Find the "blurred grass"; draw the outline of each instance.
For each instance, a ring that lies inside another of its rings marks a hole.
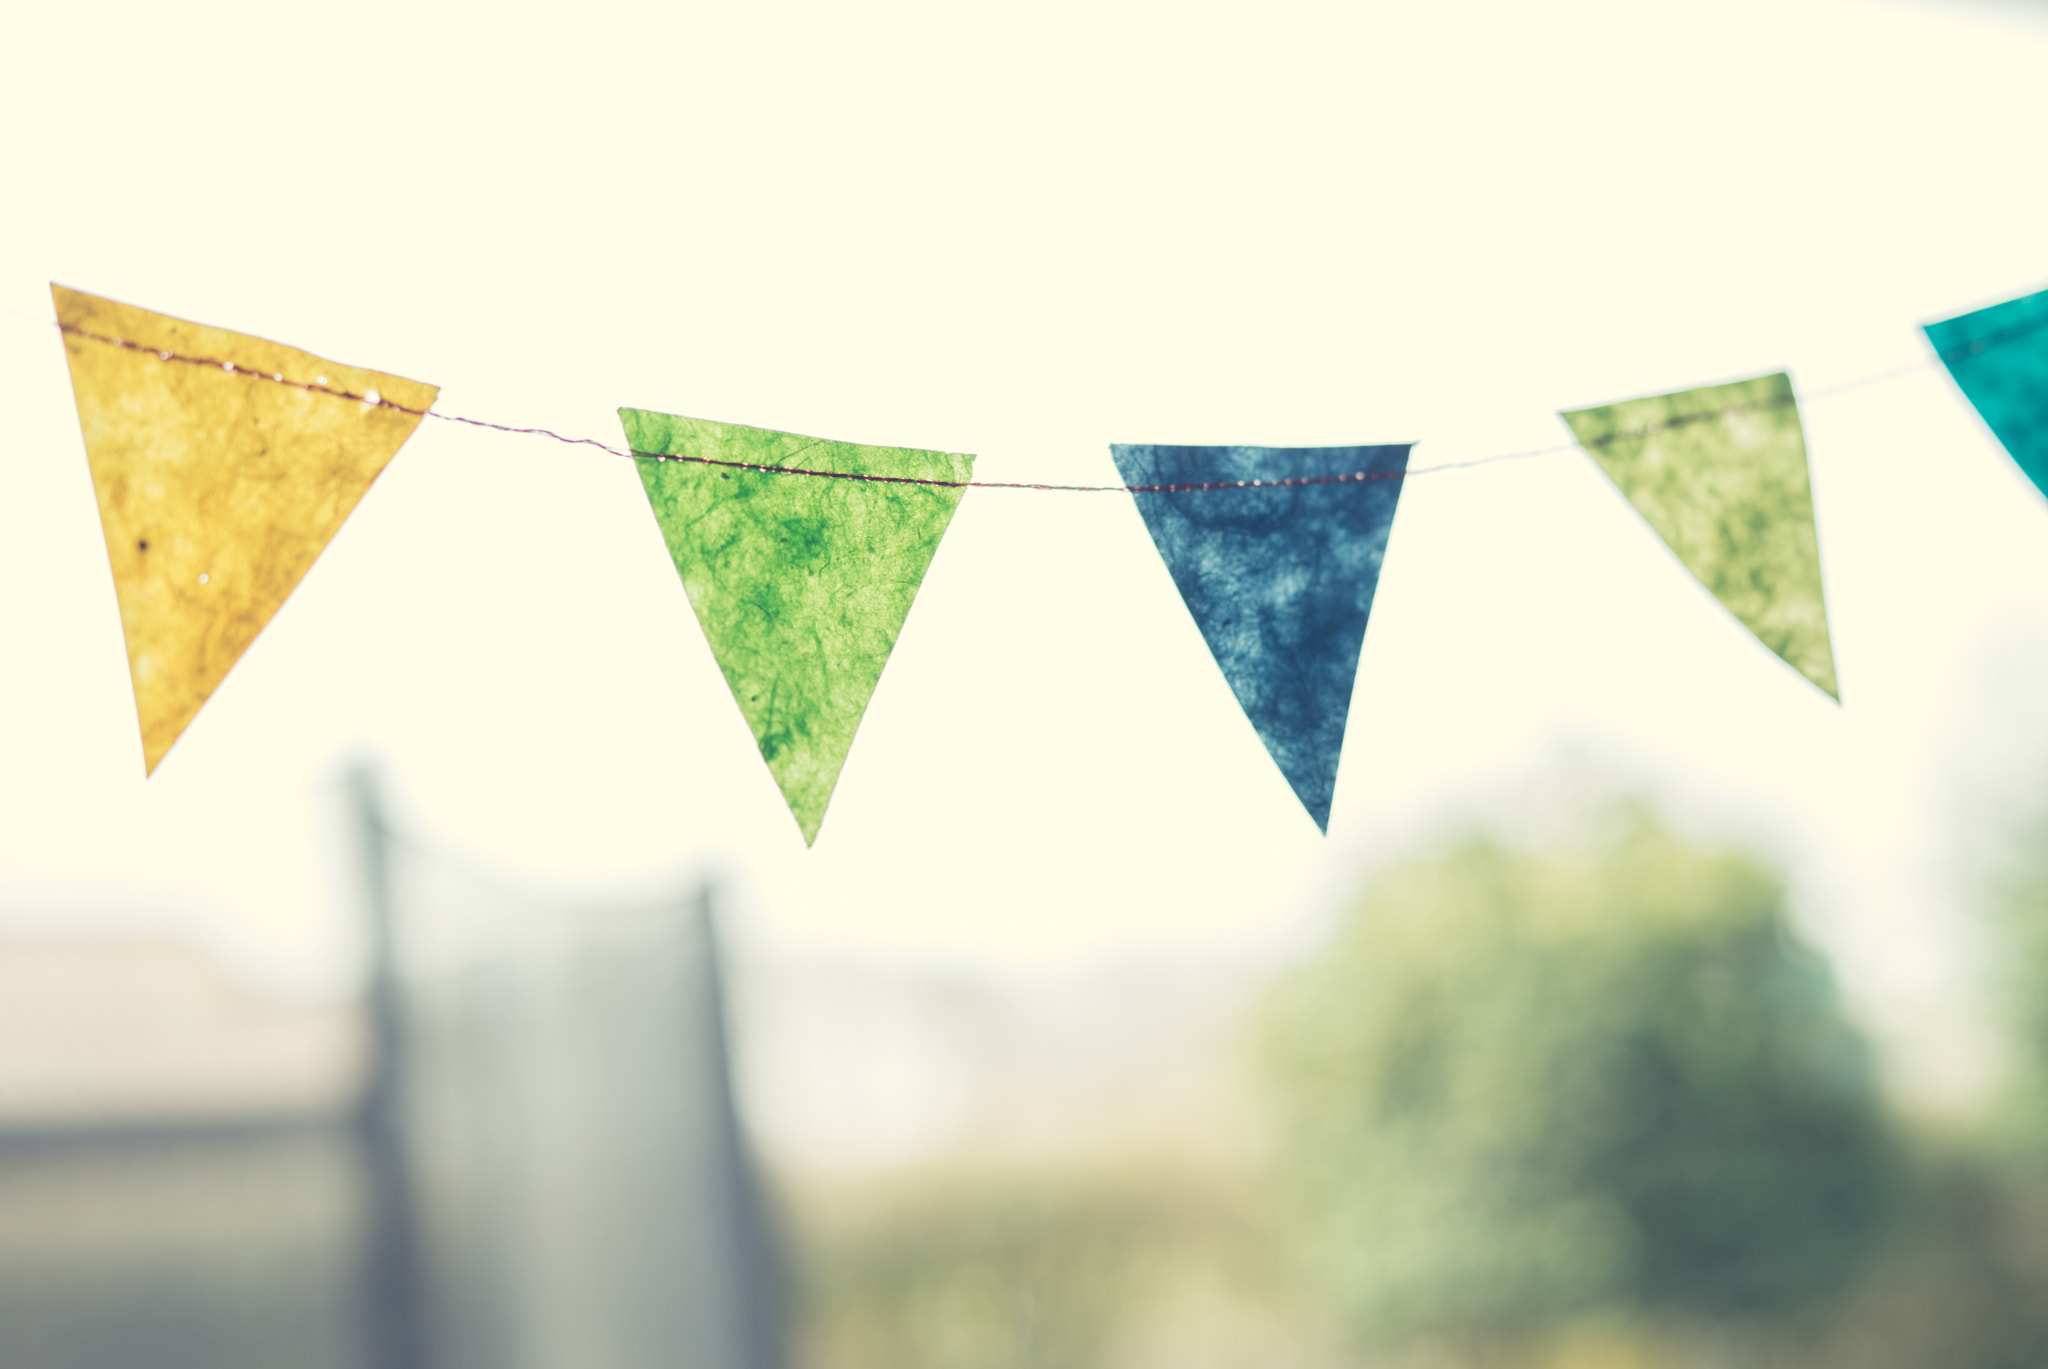
[[[1164,1166],[1156,1169],[1025,1173],[960,1170],[876,1186],[822,1216],[814,1206],[805,1231],[803,1364],[819,1369],[1077,1369],[1156,1365],[1195,1369],[1284,1364],[1310,1369],[1338,1363],[1325,1320],[1273,1258],[1272,1208],[1250,1175],[1194,1174]]]

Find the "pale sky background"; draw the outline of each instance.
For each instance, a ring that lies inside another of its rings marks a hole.
[[[627,461],[543,441],[426,422],[156,774],[145,782],[116,605],[46,285],[56,282],[439,385],[443,411],[618,441],[620,404],[867,442],[977,452],[981,477],[1113,483],[1110,441],[1329,444],[1416,440],[1419,467],[1562,442],[1556,410],[1786,368],[1810,392],[1925,359],[1917,324],[2048,285],[2048,26],[2027,9],[1740,0],[1709,5],[697,5],[12,6],[0,21],[0,578],[0,910],[18,924],[177,923],[286,978],[326,973],[347,908],[332,782],[348,755],[379,754],[408,818],[482,862],[553,884],[648,884],[709,866],[792,942],[1020,965],[1286,936],[1448,813],[1550,801],[1557,756],[1584,755],[1774,849],[1796,869],[1802,913],[1892,1038],[1941,1038],[1970,945],[1959,917],[1970,835],[2048,779],[2048,508],[1934,368],[1805,407],[1843,707],[1838,709],[1737,627],[1578,452],[1414,479],[1404,494],[1366,643],[1328,839],[1318,834],[1242,717],[1125,496],[972,491],[941,549],[808,853],[715,668]]]

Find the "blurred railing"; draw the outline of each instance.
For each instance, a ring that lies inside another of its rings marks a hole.
[[[784,1290],[779,1247],[734,1104],[711,888],[649,902],[537,895],[461,867],[388,821],[371,774],[358,772],[349,784],[361,852],[367,971],[354,1068],[333,1049],[311,1066],[333,1080],[271,1108],[258,1090],[220,1091],[202,1107],[169,1108],[151,1087],[130,1087],[134,1105],[67,1119],[60,1110],[0,1119],[0,1364],[12,1369],[149,1366],[411,1369],[639,1369],[784,1369]],[[154,970],[94,973],[135,959],[131,948],[111,943],[67,958],[78,986],[125,986],[99,1047],[146,1061],[170,1014],[150,1008],[148,983],[207,979],[195,956],[166,953]],[[288,1038],[306,1013],[287,1008],[244,1013],[188,1055],[222,1054],[267,1031]],[[235,996],[183,987],[156,995],[168,1002]]]

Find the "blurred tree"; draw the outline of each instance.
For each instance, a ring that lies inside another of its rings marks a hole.
[[[1689,1318],[1783,1313],[1843,1286],[1870,1250],[1893,1203],[1895,1166],[1868,1051],[1840,1014],[1827,968],[1789,936],[1781,884],[1744,854],[1692,846],[1632,810],[1617,836],[1589,850],[1536,855],[1477,840],[1446,858],[1408,865],[1375,882],[1327,952],[1280,993],[1268,1044],[1282,1103],[1286,1172],[1300,1203],[1297,1227],[1310,1269],[1369,1344],[1424,1337],[1483,1343],[1511,1340],[1589,1315],[1678,1314]]]
[[[1985,898],[1991,954],[1992,1000],[2005,1036],[2010,1064],[2003,1093],[2001,1142],[2016,1143],[2023,1156],[2037,1160],[2048,1153],[2048,840],[2048,810],[2036,810],[2016,826]]]

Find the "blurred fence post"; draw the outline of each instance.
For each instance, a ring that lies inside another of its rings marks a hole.
[[[702,981],[704,1048],[710,1065],[720,1171],[718,1188],[725,1200],[732,1302],[741,1369],[787,1369],[789,1293],[776,1223],[740,1119],[732,1073],[722,955],[715,916],[713,887],[707,880],[697,896],[697,921]]]
[[[403,1127],[405,1033],[398,976],[395,922],[389,853],[390,838],[375,772],[365,764],[348,776],[358,828],[367,948],[365,1010],[369,1039],[369,1063],[354,1122],[363,1171],[365,1203],[360,1295],[366,1357],[370,1369],[426,1369],[428,1362],[421,1283],[422,1262],[415,1223],[413,1184]]]

